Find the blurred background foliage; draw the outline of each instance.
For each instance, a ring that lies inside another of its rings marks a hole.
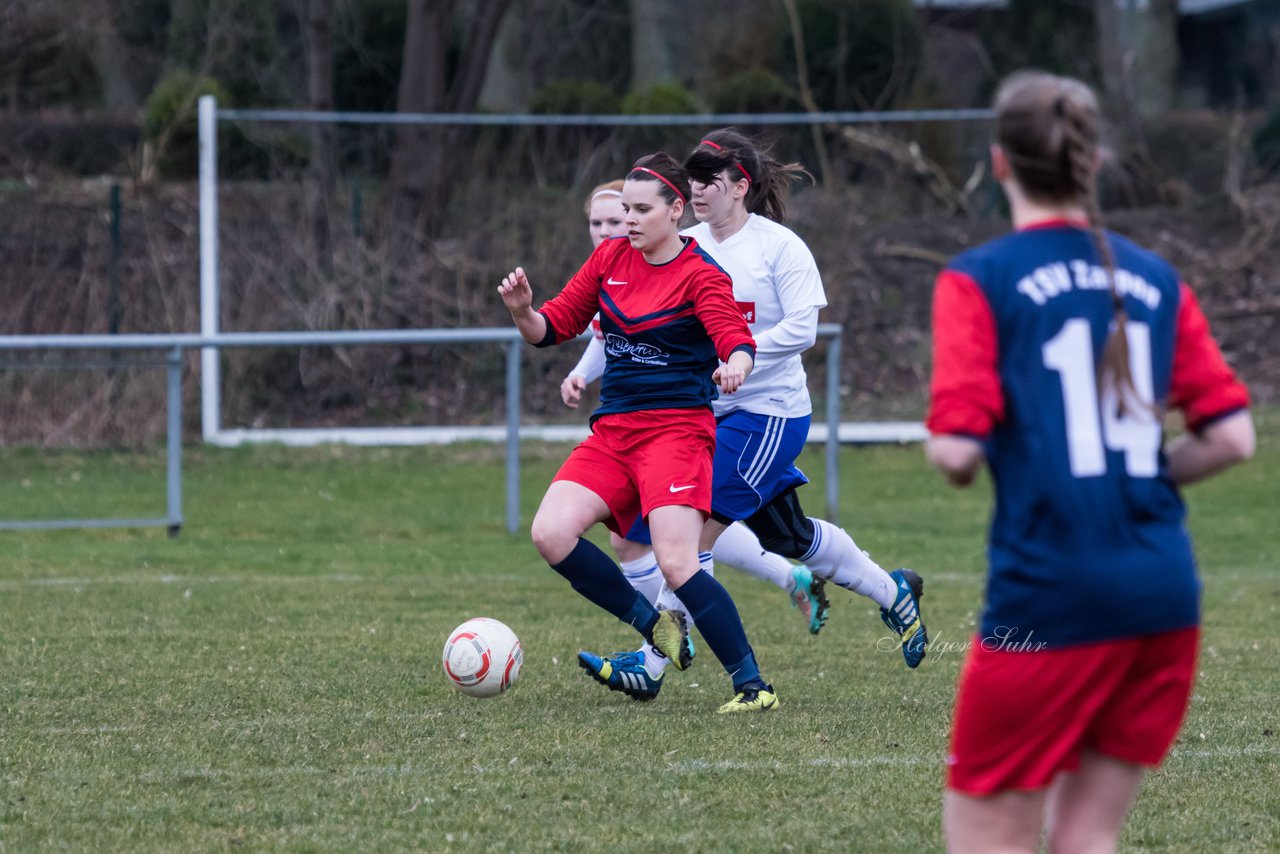
[[[1265,398],[1280,384],[1260,366],[1279,363],[1280,195],[1271,191],[1280,149],[1280,0],[1215,3],[1112,0],[218,0],[4,0],[0,8],[0,334],[102,332],[164,332],[199,328],[196,99],[215,94],[221,107],[394,112],[616,115],[985,108],[1003,75],[1028,65],[1081,77],[1100,90],[1111,122],[1103,187],[1109,221],[1173,257],[1213,310],[1229,349]],[[539,271],[540,294],[549,295],[590,250],[582,220],[582,197],[595,184],[620,176],[638,155],[661,148],[681,156],[709,128],[688,126],[566,126],[405,127],[223,121],[218,125],[224,330],[487,326],[506,324],[490,286],[514,262]],[[747,121],[742,128],[814,173],[817,185],[797,188],[791,223],[810,243],[829,284],[827,319],[844,325],[845,406],[856,416],[918,417],[927,379],[929,284],[942,258],[1004,228],[1001,196],[983,168],[991,128],[983,121],[770,126]],[[232,424],[494,421],[501,410],[501,360],[466,347],[237,352],[225,354],[225,422]],[[55,377],[62,393],[42,391],[43,373],[0,370],[0,441],[128,441],[158,433],[161,389],[145,371],[115,384]],[[554,388],[577,352],[530,354],[540,392],[527,402],[528,417],[562,419]],[[112,409],[111,400],[137,399],[146,381],[156,404]]]

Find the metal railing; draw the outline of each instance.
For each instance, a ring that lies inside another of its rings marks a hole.
[[[225,333],[206,335],[194,333],[162,334],[0,336],[0,351],[128,351],[167,350],[167,405],[166,425],[167,516],[154,519],[56,519],[0,520],[0,530],[70,528],[166,526],[173,537],[183,526],[181,460],[182,436],[182,354],[185,349],[215,352],[224,348],[359,345],[365,346],[423,344],[503,343],[506,351],[505,486],[507,531],[512,534],[519,528],[519,448],[521,437],[521,400],[520,355],[525,342],[515,328]],[[827,352],[826,445],[827,519],[834,521],[838,505],[838,461],[840,402],[839,370],[842,329],[838,324],[819,324],[817,336],[831,339]]]

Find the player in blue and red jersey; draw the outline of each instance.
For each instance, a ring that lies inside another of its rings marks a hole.
[[[1192,291],[1165,260],[1119,236],[1102,232],[1094,187],[1100,126],[1096,97],[1083,83],[1042,73],[1021,73],[1004,82],[997,95],[993,172],[1009,199],[1015,232],[956,257],[938,277],[933,306],[934,355],[926,455],[956,486],[970,483],[985,460],[995,485],[985,609],[959,681],[949,756],[943,823],[951,851],[1037,851],[1045,823],[1050,851],[1112,851],[1147,767],[1161,763],[1182,724],[1196,671],[1200,585],[1178,488],[1251,456],[1255,439],[1246,390],[1224,361]],[[1162,413],[1181,409],[1188,432],[1163,446]]]
[[[815,613],[825,616],[826,597],[813,578],[827,579],[879,604],[882,621],[897,634],[906,665],[915,668],[923,661],[929,640],[919,603],[924,581],[912,570],[885,571],[839,526],[805,514],[796,490],[809,481],[795,464],[809,434],[812,406],[801,356],[816,340],[819,310],[826,305],[825,289],[814,257],[800,237],[783,224],[790,185],[808,173],[797,163],[782,164],[737,129],[723,128],[708,133],[685,161],[692,183],[692,205],[699,224],[681,233],[692,238],[732,276],[735,301],[748,322],[758,348],[752,376],[736,394],[718,399],[713,406],[717,419],[712,509],[701,540],[705,570],[721,559],[722,533],[744,524],[759,538],[755,546],[805,563]],[[599,683],[638,699],[652,699],[659,691],[667,659],[652,657],[645,649],[606,656],[579,652],[579,665]],[[674,609],[683,605],[664,590],[658,601]]]
[[[765,550],[756,535],[742,523],[728,527],[715,542],[714,555],[717,564],[727,565],[774,584],[787,593],[792,607],[798,610],[812,634],[817,634],[826,622],[829,603],[825,598],[823,579],[815,579],[807,567],[793,564],[781,556]],[[611,535],[610,544],[629,583],[656,606],[683,609],[682,604],[668,591],[650,546],[648,526],[640,519],[625,536]],[[583,205],[593,249],[609,238],[626,236],[622,199],[623,180],[616,180],[595,186]],[[561,398],[566,406],[577,409],[587,386],[602,377],[606,361],[603,337],[598,317],[592,323],[593,334],[581,358],[560,385]],[[611,663],[609,675],[601,677],[638,701],[655,698],[662,676],[634,678],[625,675]],[[586,657],[600,659],[588,653],[579,653],[580,664]],[[589,671],[599,677],[601,672],[593,666]],[[668,660],[659,656],[656,661],[665,665]]]
[[[533,311],[531,286],[521,267],[505,277],[498,291],[523,337],[539,347],[562,343],[581,334],[598,311],[607,354],[599,405],[591,418],[593,434],[573,451],[547,490],[531,527],[537,551],[585,597],[634,627],[680,670],[688,664],[687,621],[678,611],[660,611],[628,584],[617,564],[582,535],[598,521],[620,536],[642,515],[649,521],[653,549],[666,582],[699,618],[700,633],[731,676],[736,696],[722,711],[765,709],[776,704],[776,694],[763,679],[732,599],[720,583],[699,567],[698,542],[710,505],[715,423],[710,404],[718,392],[733,394],[753,368],[755,344],[734,300],[730,279],[691,239],[679,236],[678,225],[690,192],[687,173],[669,155],[655,154],[638,160],[622,186],[628,238],[604,241],[558,295]],[[735,702],[746,695],[768,700],[749,706]]]

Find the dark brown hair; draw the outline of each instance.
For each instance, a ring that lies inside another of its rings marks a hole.
[[[657,182],[659,194],[671,204],[678,198],[686,204],[690,196],[689,177],[685,169],[669,155],[664,152],[659,152],[639,158],[635,162],[626,176],[626,180],[652,181]]]
[[[1100,389],[1111,383],[1117,394],[1119,413],[1124,415],[1127,401],[1149,406],[1150,402],[1142,402],[1133,383],[1125,325],[1128,319],[1124,301],[1116,286],[1115,256],[1104,230],[1094,179],[1100,152],[1101,118],[1097,97],[1087,85],[1079,81],[1042,72],[1019,72],[1004,80],[996,94],[996,140],[1005,153],[1017,183],[1031,200],[1050,203],[1078,203],[1084,207],[1093,241],[1108,278],[1115,325],[1106,341],[1097,371]]]
[[[749,186],[744,202],[748,211],[780,223],[786,219],[785,203],[793,183],[807,178],[812,182],[813,176],[799,163],[781,163],[771,157],[767,149],[763,149],[737,129],[731,127],[710,131],[683,163],[691,178],[702,184],[713,184],[727,170],[730,180],[748,179]]]

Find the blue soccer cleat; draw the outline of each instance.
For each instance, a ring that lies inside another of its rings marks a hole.
[[[909,668],[916,668],[924,658],[928,641],[926,628],[922,621],[919,600],[923,594],[923,579],[911,569],[898,569],[890,573],[897,587],[896,597],[892,608],[881,608],[881,617],[886,626],[897,633],[900,638],[905,662]]]
[[[809,568],[803,565],[796,565],[792,571],[794,586],[790,595],[792,606],[798,608],[807,621],[810,634],[818,635],[828,619],[830,603],[825,593],[826,580],[819,577],[815,577]]]
[[[661,676],[657,679],[650,677],[645,667],[643,653],[632,651],[601,657],[586,651],[580,651],[577,656],[579,665],[588,675],[611,690],[621,692],[638,701],[647,701],[655,699],[661,688]]]

